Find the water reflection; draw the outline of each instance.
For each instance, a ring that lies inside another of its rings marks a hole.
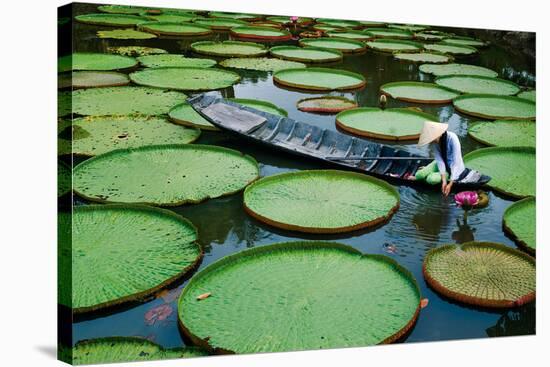
[[[497,320],[496,324],[486,329],[486,332],[489,337],[512,336],[527,335],[535,333],[536,325],[536,313],[535,304],[530,304],[519,308],[504,312],[501,317]]]
[[[461,244],[467,242],[474,241],[474,233],[476,229],[469,226],[467,222],[467,217],[468,216],[464,215],[462,224],[459,218],[456,219],[456,223],[458,227],[458,229],[452,232],[452,238],[456,243]]]

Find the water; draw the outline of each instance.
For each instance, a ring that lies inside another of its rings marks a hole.
[[[443,298],[429,288],[422,277],[421,266],[425,254],[428,250],[447,243],[460,243],[473,240],[498,242],[514,248],[514,243],[503,233],[501,223],[503,212],[513,201],[489,192],[490,202],[488,207],[470,212],[465,224],[462,210],[456,207],[451,198],[443,198],[437,190],[422,189],[400,186],[401,207],[388,223],[378,228],[339,235],[307,235],[271,228],[246,215],[242,207],[242,194],[211,200],[195,205],[186,205],[170,209],[190,219],[199,230],[199,237],[206,253],[199,270],[221,257],[249,248],[278,242],[304,239],[319,240],[332,240],[352,246],[363,252],[390,256],[412,272],[418,281],[423,297],[429,298],[429,305],[421,313],[416,325],[405,342],[414,342],[531,334],[535,334],[535,305],[530,305],[514,310],[484,310],[460,305]],[[147,302],[76,320],[73,327],[74,341],[107,336],[142,336],[167,347],[177,347],[186,343],[177,326],[177,295],[186,282],[179,282],[168,295]],[[342,63],[330,66],[363,74],[368,81],[365,90],[353,93],[329,93],[354,99],[362,106],[377,106],[379,86],[387,82],[408,80],[431,81],[432,77],[419,73],[417,65],[396,61],[389,55],[370,51],[361,55],[345,57]],[[236,71],[242,76],[242,81],[233,87],[216,93],[227,97],[254,98],[268,100],[287,110],[290,117],[326,128],[335,129],[334,115],[315,115],[296,110],[296,101],[314,94],[285,90],[274,85],[270,73]],[[222,133],[203,132],[198,144],[214,144],[237,149],[255,157],[260,164],[261,176],[296,170],[327,168],[316,162],[246,143]],[[136,45],[163,48],[172,53],[184,53],[190,56],[189,45],[197,39],[166,38],[147,40],[104,40],[95,38],[95,30],[106,28],[75,23],[74,50],[106,52],[106,47]],[[503,49],[492,45],[477,56],[456,61],[490,67],[512,80],[525,85],[535,83],[534,65],[520,57],[510,55]],[[388,107],[418,107],[450,124],[450,129],[460,136],[464,153],[482,147],[467,136],[467,125],[473,119],[456,113],[451,105],[426,105],[400,102],[389,98]],[[143,315],[148,311],[166,303],[165,298],[173,309],[172,314],[165,320],[147,324]],[[84,4],[75,6],[76,15],[95,11],[95,6]],[[411,145],[402,145],[404,149],[418,153],[428,153]],[[205,39],[227,39],[227,33],[218,33]]]

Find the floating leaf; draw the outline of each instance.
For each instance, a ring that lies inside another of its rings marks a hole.
[[[157,55],[150,55],[138,57],[138,60],[142,66],[147,67],[153,68],[166,67],[197,67],[208,68],[217,65],[215,60],[200,58],[190,58],[183,55],[175,54],[159,54]]]
[[[487,119],[505,119],[528,120],[534,120],[536,116],[536,105],[534,102],[524,99],[511,96],[507,96],[483,94],[466,94],[453,100],[453,105],[457,111],[470,115]]]
[[[357,107],[357,103],[351,100],[344,97],[330,96],[325,96],[321,97],[315,97],[302,99],[297,102],[297,108],[302,111],[306,112],[323,113],[336,113]]]
[[[128,29],[121,29],[111,30],[105,31],[105,30],[96,32],[98,37],[104,39],[152,39],[158,37],[154,34],[138,31],[130,28]]]
[[[360,74],[339,69],[319,68],[311,68],[302,69],[287,69],[278,71],[273,74],[274,81],[282,85],[295,88],[317,90],[325,91],[334,90],[345,90],[362,88],[366,83],[365,78]]]
[[[95,53],[73,53],[73,54],[65,56],[58,59],[58,72],[63,72],[73,70],[91,70],[98,71],[119,70],[131,68],[137,66],[137,60],[131,57],[118,55]]]
[[[430,64],[426,64],[420,65],[419,70],[424,73],[432,74],[436,76],[459,75],[476,75],[490,77],[497,77],[498,73],[490,69],[481,66],[465,64],[451,63],[452,64],[440,65]]]
[[[214,68],[186,67],[163,67],[161,68],[150,68],[138,71],[130,74],[130,78],[134,83],[145,86],[175,90],[187,90],[191,91],[221,89],[229,87],[236,83],[240,80],[240,76],[233,72],[225,70]]]
[[[336,50],[340,51],[344,53],[356,53],[365,51],[365,45],[363,42],[350,39],[343,38],[327,37],[320,37],[322,38],[302,39],[299,42],[300,46],[315,47]]]
[[[514,95],[518,93],[520,89],[518,85],[512,82],[502,79],[492,77],[465,75],[451,75],[449,76],[444,76],[436,78],[435,83],[445,87],[462,93],[504,95]]]
[[[521,146],[536,147],[536,123],[533,121],[517,120],[497,120],[493,121],[481,121],[468,123],[468,135],[474,139],[484,144],[492,146]]]
[[[421,82],[393,82],[384,84],[380,88],[381,92],[393,98],[409,102],[424,103],[447,103],[452,101],[455,97],[459,96],[459,93],[433,83]]]
[[[505,231],[510,234],[517,244],[531,254],[535,254],[536,250],[536,199],[534,198],[527,198],[516,202],[509,206],[504,213],[503,220],[503,226]]]
[[[74,72],[68,72],[59,74],[58,83],[59,88],[87,88],[104,87],[123,86],[130,83],[130,81],[126,74],[117,72],[103,71],[76,71]]]
[[[284,117],[288,116],[287,111],[267,101],[254,99],[234,98],[230,99],[230,101],[240,104],[244,106],[252,108],[268,113],[280,116],[284,116]]]
[[[324,48],[312,47],[282,46],[271,47],[270,51],[271,55],[282,59],[310,63],[316,63],[335,62],[343,59],[343,55],[340,51],[327,49]]]
[[[108,26],[134,26],[147,20],[147,18],[142,17],[134,15],[124,14],[103,14],[100,13],[96,14],[88,14],[78,15],[74,17],[78,22],[95,25]]]
[[[304,68],[307,66],[304,64],[299,62],[276,59],[277,58],[230,58],[220,62],[220,65],[224,67],[249,70],[264,71],[270,72],[284,69],[299,68]]]
[[[223,57],[257,57],[265,55],[268,51],[264,46],[257,43],[250,42],[232,41],[217,42],[209,41],[202,41],[191,44],[191,49],[196,53],[209,55]]]

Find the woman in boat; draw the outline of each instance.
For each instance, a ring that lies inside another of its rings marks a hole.
[[[466,168],[463,161],[461,149],[461,144],[458,137],[455,133],[448,131],[448,124],[429,121],[425,121],[424,125],[418,141],[418,146],[432,145],[434,149],[436,166],[441,178],[441,191],[444,196],[448,196],[455,182],[472,182],[479,180],[480,176],[479,172]]]

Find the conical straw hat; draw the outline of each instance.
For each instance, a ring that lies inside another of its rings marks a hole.
[[[418,142],[418,146],[423,146],[432,142],[443,134],[448,128],[448,124],[444,123],[435,122],[429,121],[425,121]]]

